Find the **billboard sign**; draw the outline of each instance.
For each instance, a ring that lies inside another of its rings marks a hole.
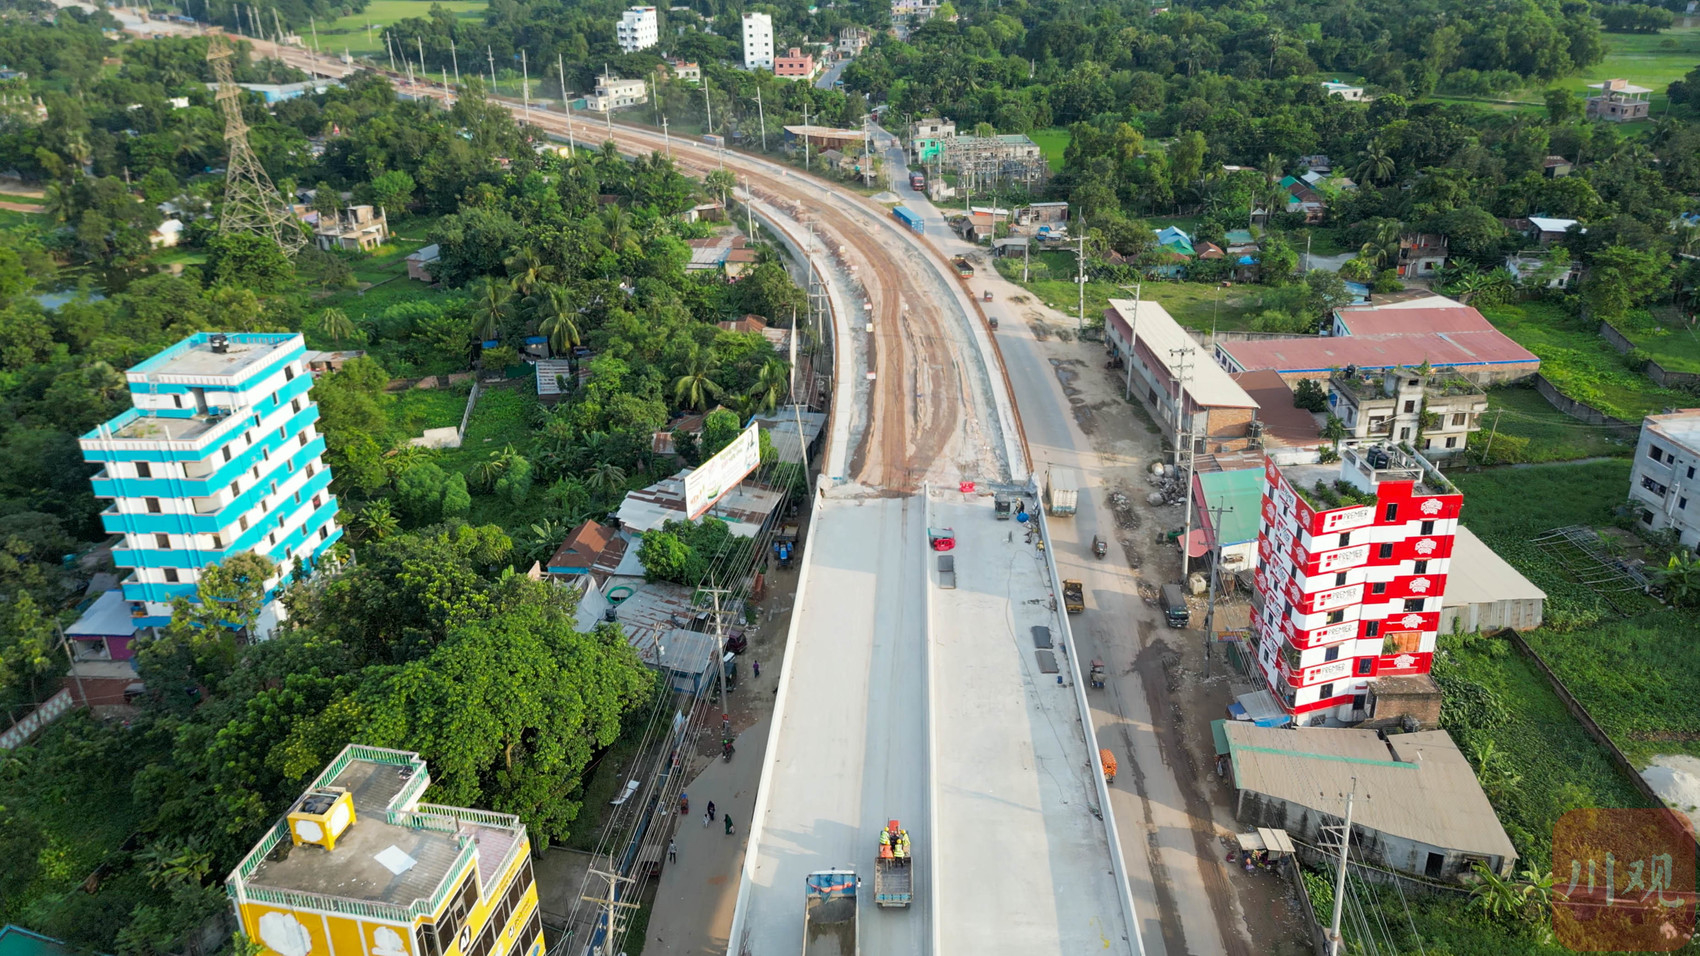
[[[725,448],[686,476],[684,482],[686,518],[694,520],[703,514],[760,464],[758,425],[752,423]]]

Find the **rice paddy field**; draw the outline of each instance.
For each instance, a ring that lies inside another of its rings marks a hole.
[[[345,50],[354,56],[383,54],[385,48],[383,28],[407,18],[429,16],[432,6],[441,6],[460,18],[479,19],[489,4],[483,0],[372,0],[362,13],[340,18],[328,24],[319,22],[317,29],[321,49],[327,54],[341,54]]]

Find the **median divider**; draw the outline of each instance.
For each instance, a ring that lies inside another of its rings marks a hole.
[[[1127,922],[1130,953],[1134,956],[1144,956],[1144,949],[1127,868],[1113,811],[1110,804],[1110,792],[1099,762],[1100,747],[1093,722],[1090,703],[1086,695],[1075,642],[1066,608],[1059,599],[1057,613],[1064,642],[1070,677],[1086,738],[1090,770],[1100,802],[1100,817],[1104,824],[1113,869]],[[1046,565],[1050,574],[1053,593],[1061,596],[1061,577],[1055,561],[1047,514],[1035,483],[1031,486],[1040,506],[1035,509],[1045,544]]]
[[[925,591],[923,632],[922,638],[926,696],[924,711],[926,722],[928,854],[926,858],[929,871],[927,907],[931,917],[930,936],[931,954],[943,954],[948,952],[944,947],[938,907],[942,883],[939,856],[939,819],[937,722],[935,718],[936,686],[936,670],[933,659],[934,558],[926,528],[931,526],[931,485],[925,482],[922,487],[922,533],[915,536],[922,551],[922,585]]]

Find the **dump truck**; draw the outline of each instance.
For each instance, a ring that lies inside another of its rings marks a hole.
[[[858,923],[857,890],[859,880],[852,869],[830,869],[811,873],[806,878],[805,931],[802,956],[856,956],[859,952],[857,935]]]
[[[875,903],[881,907],[908,907],[912,901],[912,856],[909,836],[897,820],[890,820],[880,836],[874,881]]]
[[[1062,588],[1065,608],[1067,613],[1072,614],[1081,613],[1084,609],[1084,587],[1081,581],[1073,579],[1065,579],[1062,583]]]
[[[911,172],[909,176],[909,184],[911,189],[918,192],[924,190],[926,183],[925,175],[921,172]]]
[[[973,278],[974,273],[974,269],[971,263],[963,256],[957,256],[952,258],[952,263],[959,277],[965,279]]]
[[[1072,469],[1061,467],[1053,467],[1048,470],[1045,492],[1048,513],[1054,516],[1072,516],[1076,513],[1078,501],[1078,481]]]

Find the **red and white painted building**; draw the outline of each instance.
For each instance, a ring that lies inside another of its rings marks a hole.
[[[1343,449],[1340,466],[1266,464],[1256,581],[1262,607],[1252,620],[1258,663],[1277,701],[1302,725],[1332,718],[1347,723],[1363,718],[1370,685],[1380,677],[1428,674],[1430,669],[1463,496],[1430,483],[1435,474],[1427,463],[1392,448]],[[1374,503],[1329,507],[1313,489],[1319,480],[1330,488],[1339,480],[1374,498]]]

